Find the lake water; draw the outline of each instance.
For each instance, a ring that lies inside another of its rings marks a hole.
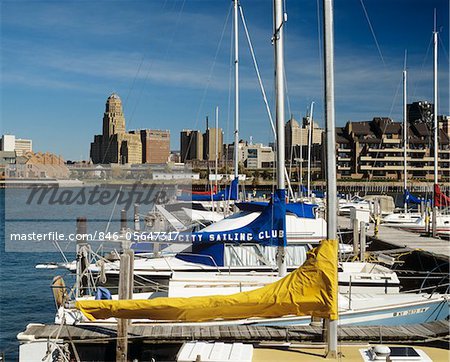
[[[17,333],[24,331],[28,323],[52,323],[56,310],[50,286],[55,275],[62,275],[68,286],[74,277],[64,270],[36,269],[35,264],[53,262],[62,262],[63,258],[51,241],[27,241],[11,240],[11,233],[21,234],[35,232],[46,233],[51,232],[74,233],[76,229],[76,217],[83,216],[88,219],[88,232],[105,231],[108,227],[111,232],[118,231],[120,227],[120,211],[124,206],[128,206],[128,225],[131,225],[134,204],[139,198],[138,194],[131,195],[131,202],[119,204],[112,202],[95,203],[83,202],[79,197],[71,204],[60,202],[69,199],[60,198],[61,194],[51,202],[51,194],[46,194],[39,205],[37,197],[30,203],[30,189],[0,189],[0,215],[2,222],[0,227],[0,352],[4,353],[7,360],[18,360],[18,352]],[[61,243],[69,260],[74,260],[75,242]],[[145,204],[145,199],[141,197],[140,213],[147,213],[151,208],[152,203]],[[73,192],[82,189],[61,189],[57,192],[71,191],[73,197],[77,196]],[[152,200],[152,196],[144,189],[147,200]],[[86,188],[84,192],[92,191],[92,188]],[[117,190],[109,189],[112,194]]]
[[[35,264],[64,261],[51,242],[11,241],[10,233],[27,233],[35,231],[45,232],[56,231],[64,233],[75,233],[77,216],[85,216],[88,220],[88,232],[99,231],[105,231],[110,220],[109,231],[119,231],[121,206],[114,203],[90,203],[71,204],[49,203],[51,195],[46,195],[40,204],[32,203],[26,203],[30,196],[29,190],[0,190],[0,212],[1,221],[0,229],[0,352],[4,352],[7,360],[18,360],[18,345],[16,337],[19,332],[24,331],[28,323],[52,323],[56,311],[50,286],[54,275],[62,274],[68,286],[74,277],[62,270],[35,269]],[[74,259],[74,242],[63,245],[70,261]],[[145,213],[151,209],[151,204],[141,206],[140,213]],[[130,226],[133,211],[128,211],[129,224]],[[401,197],[396,196],[396,204],[401,206]],[[134,194],[131,210],[138,196]],[[88,188],[86,192],[93,190]]]

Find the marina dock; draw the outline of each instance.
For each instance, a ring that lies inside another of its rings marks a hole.
[[[243,325],[239,326],[171,326],[131,324],[128,329],[128,341],[144,341],[148,343],[180,343],[197,340],[215,342],[213,341],[251,343],[261,343],[265,342],[278,343],[296,342],[323,343],[324,337],[322,326],[295,326],[287,327]],[[338,339],[342,342],[394,343],[395,342],[423,342],[433,339],[446,338],[449,334],[448,321],[436,321],[418,325],[392,326],[353,326],[343,325],[338,327]],[[117,326],[112,324],[103,326],[85,324],[60,326],[60,325],[29,324],[24,332],[17,337],[24,340],[37,339],[44,340],[58,335],[60,339],[71,340],[75,343],[84,343],[115,342],[117,335]]]
[[[450,258],[450,240],[445,238],[435,238],[428,236],[423,236],[419,234],[393,227],[381,225],[378,228],[378,235],[374,237],[374,225],[370,223],[370,228],[366,235],[368,240],[384,244],[387,248],[396,249],[403,249],[411,251],[418,251],[441,260],[448,262]],[[349,217],[339,216],[338,221],[341,229],[347,228],[351,228]]]

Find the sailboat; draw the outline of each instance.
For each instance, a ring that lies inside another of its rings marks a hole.
[[[284,186],[283,176],[279,177],[278,191],[271,203],[272,216],[278,216],[276,225],[272,229],[277,233],[262,234],[261,238],[278,247],[278,265],[281,279],[272,284],[233,295],[186,298],[161,298],[133,300],[77,300],[75,309],[60,305],[59,314],[61,323],[68,323],[69,314],[78,325],[88,330],[94,327],[102,327],[106,324],[116,324],[118,319],[129,319],[134,323],[158,326],[184,326],[189,325],[204,326],[261,325],[280,326],[309,325],[312,316],[328,319],[329,352],[337,353],[337,319],[341,324],[372,325],[387,325],[404,324],[446,319],[449,315],[448,296],[422,294],[356,294],[338,295],[337,275],[336,200],[335,167],[328,176],[328,240],[323,240],[320,245],[309,253],[307,261],[295,271],[284,277],[286,263],[285,259],[286,233]],[[326,128],[333,130],[329,134],[327,153],[331,164],[335,163],[334,136],[334,106],[327,96],[327,111],[332,113],[330,123]],[[277,44],[282,41],[282,0],[275,0],[275,38],[276,50],[280,48]],[[48,340],[48,352],[55,348],[51,343],[57,344],[52,340]],[[277,67],[277,75],[282,77],[283,72]],[[221,235],[210,232],[204,235]],[[279,124],[285,120],[277,117]],[[268,207],[260,213],[268,212]],[[58,333],[54,339],[60,338]]]
[[[431,225],[431,231],[433,236],[446,236],[450,235],[450,214],[446,214],[439,212],[438,207],[443,206],[448,206],[447,202],[444,202],[446,197],[440,190],[438,179],[439,130],[437,117],[438,109],[437,65],[438,55],[438,33],[436,30],[436,13],[435,15],[435,25],[433,33],[434,45],[433,79],[434,91],[434,116],[433,114],[434,123],[433,127],[434,133],[434,182],[433,191],[434,195],[432,216],[428,217],[428,215],[422,215],[414,220],[407,220],[404,222],[400,222],[392,223],[392,226],[398,227],[409,231],[421,233],[426,233]]]
[[[319,246],[309,253],[307,261],[295,271],[286,276],[286,207],[284,193],[284,173],[281,165],[281,171],[278,176],[278,189],[273,200],[254,220],[242,226],[241,231],[253,231],[255,226],[259,226],[260,233],[256,233],[260,239],[268,244],[277,246],[278,273],[281,279],[274,283],[245,292],[224,296],[181,298],[175,294],[160,298],[133,300],[78,300],[76,306],[79,311],[72,311],[74,318],[79,322],[100,324],[119,318],[137,319],[137,322],[166,325],[231,325],[236,324],[271,325],[283,326],[309,324],[311,315],[329,319],[329,331],[336,331],[338,313],[342,324],[375,325],[396,325],[446,319],[449,315],[448,300],[447,295],[442,295],[386,293],[342,294],[338,296],[337,272],[336,207],[336,182],[335,175],[329,175],[328,192],[328,239],[321,242]],[[210,230],[197,237],[207,240],[213,239],[234,233],[217,230]],[[328,132],[328,155],[331,163],[335,162],[333,132]],[[278,42],[282,41],[281,28],[275,22],[276,40],[275,47],[279,52]],[[282,1],[276,0],[276,20],[281,22]],[[265,233],[267,227],[268,213],[274,221],[268,234]],[[277,114],[283,114],[282,106],[277,101]],[[283,73],[277,62],[277,79]],[[277,115],[278,125],[283,124],[285,120]],[[285,133],[282,127],[277,127],[281,136]],[[282,136],[277,138],[277,142],[283,142]],[[278,160],[283,159],[284,155],[278,155]],[[330,125],[334,128],[334,116]],[[251,235],[244,232],[240,235]],[[330,110],[334,114],[332,105]]]
[[[407,166],[408,131],[407,99],[407,80],[406,59],[405,55],[405,66],[403,72],[403,150],[403,162],[404,170],[403,174],[404,188],[404,208],[403,212],[394,213],[387,215],[382,219],[382,223],[389,225],[390,224],[413,224],[422,216],[421,213],[416,212],[412,212],[408,210],[409,199],[415,197],[409,193],[407,186],[408,175]]]

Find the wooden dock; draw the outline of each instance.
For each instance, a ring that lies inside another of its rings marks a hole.
[[[148,343],[182,343],[188,341],[211,341],[254,343],[272,342],[270,343],[302,342],[315,343],[324,341],[322,326],[297,326],[285,327],[245,325],[235,326],[170,326],[135,324],[130,324],[128,331],[128,341],[144,341]],[[391,326],[338,326],[338,340],[348,342],[371,342],[376,343],[382,342],[423,342],[433,339],[444,339],[449,337],[449,329],[448,320],[417,325]],[[73,326],[30,324],[19,336],[19,340],[42,339],[51,339],[57,337],[64,340],[70,340],[76,343],[97,343],[102,342],[106,343],[115,341],[117,334],[117,328],[115,324],[101,326],[93,324],[81,324]]]
[[[424,253],[427,253],[435,257],[448,262],[450,258],[450,240],[443,238],[436,238],[430,237],[388,226],[380,225],[377,238],[374,235],[374,225],[370,223],[370,228],[367,234],[367,238],[373,241],[375,240],[391,246],[394,248],[399,249],[404,248],[408,250],[419,250]],[[347,217],[339,216],[338,220],[340,228],[350,228],[350,219]]]

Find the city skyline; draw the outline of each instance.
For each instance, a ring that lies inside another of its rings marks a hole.
[[[128,129],[169,129],[176,136],[184,128],[204,130],[206,114],[212,121],[216,105],[220,107],[219,125],[224,131],[224,143],[232,142],[233,120],[232,104],[229,100],[230,76],[231,0],[223,1],[108,2],[98,1],[92,3],[77,1],[64,3],[35,1],[2,3],[2,133],[10,133],[33,139],[35,149],[60,154],[66,159],[87,159],[92,135],[100,133],[104,101],[112,92],[117,92],[124,101],[124,111]],[[349,121],[367,121],[375,117],[392,117],[396,122],[402,118],[401,75],[405,48],[408,52],[409,90],[408,103],[424,99],[432,102],[432,47],[433,9],[437,8],[438,26],[440,30],[439,114],[449,114],[448,41],[448,2],[443,0],[421,1],[350,0],[335,3],[336,99],[336,120],[339,127]],[[286,72],[289,100],[286,111],[300,121],[311,101],[315,101],[316,120],[323,126],[321,73],[316,1],[287,2],[288,21],[286,25]],[[273,140],[243,31],[240,25],[241,111],[241,138],[267,144]],[[270,41],[272,30],[271,1],[242,1],[241,1],[271,106],[273,110],[273,51]],[[179,149],[179,137],[172,137],[171,149]],[[366,10],[376,37],[375,41],[364,11]]]

